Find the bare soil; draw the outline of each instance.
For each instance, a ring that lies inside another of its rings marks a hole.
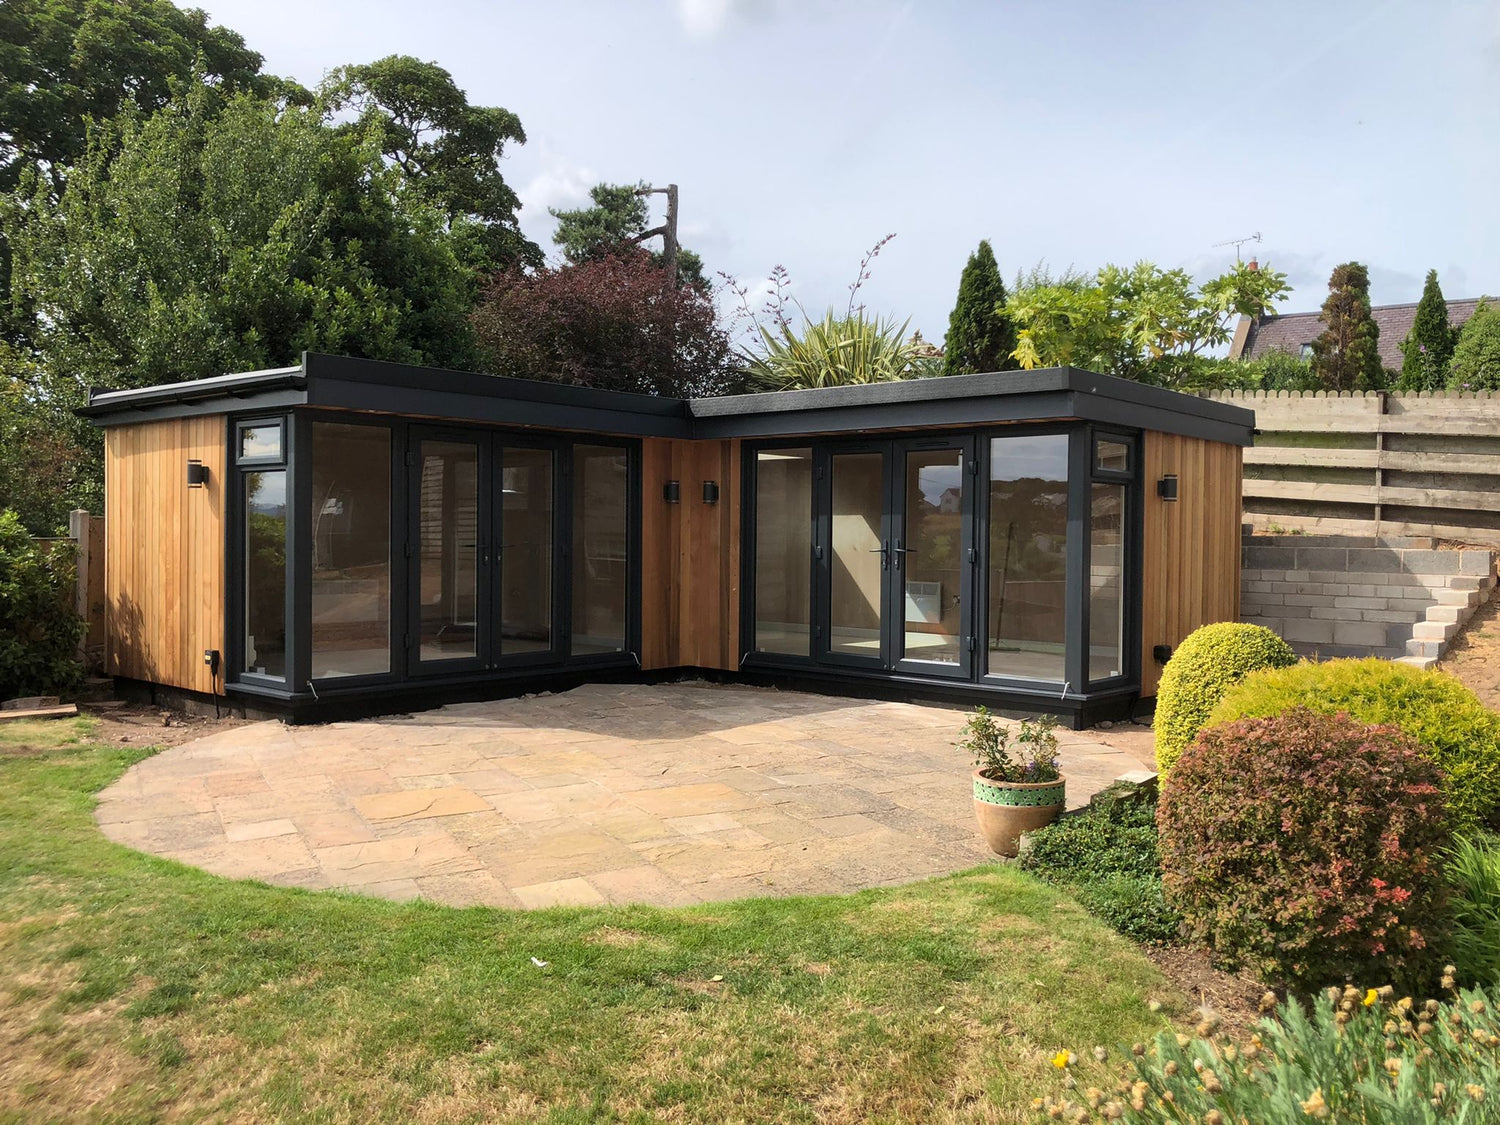
[[[227,716],[218,719],[194,715],[144,704],[126,703],[118,706],[96,707],[86,702],[80,704],[80,712],[96,720],[98,724],[88,741],[104,744],[163,747],[178,745],[228,728],[245,724],[247,720]]]
[[[1237,1040],[1245,1039],[1261,1018],[1259,1004],[1266,987],[1250,975],[1229,973],[1214,967],[1206,951],[1188,946],[1143,947],[1143,952],[1183,994],[1198,1005],[1203,1014],[1211,1013],[1218,1018],[1222,1031]]]
[[[1498,586],[1486,604],[1480,607],[1454,641],[1449,651],[1440,662],[1439,667],[1455,675],[1480,697],[1491,710],[1500,711],[1500,592]]]

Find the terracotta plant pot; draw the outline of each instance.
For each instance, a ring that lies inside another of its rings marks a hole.
[[[990,779],[977,769],[973,773],[973,794],[976,819],[981,835],[996,854],[1007,857],[1016,857],[1021,835],[1050,823],[1064,810],[1066,778],[1059,777],[1056,781],[1034,783],[1015,783]]]

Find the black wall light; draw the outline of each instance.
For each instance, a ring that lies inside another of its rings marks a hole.
[[[680,503],[680,483],[676,480],[670,480],[665,482],[663,489],[663,495],[665,502],[673,504]]]
[[[714,504],[718,503],[720,493],[719,484],[715,481],[704,481],[702,487],[703,502],[706,504]]]
[[[187,483],[189,487],[203,487],[209,479],[209,469],[200,460],[190,459],[187,464]]]
[[[1157,487],[1158,496],[1165,501],[1178,501],[1178,475],[1172,474],[1163,476],[1158,482]]]

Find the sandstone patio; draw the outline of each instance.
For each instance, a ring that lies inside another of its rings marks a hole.
[[[658,686],[591,685],[560,694],[451,706],[410,716],[306,727],[264,722],[227,729],[140,762],[100,795],[96,819],[111,840],[229,877],[450,904],[516,907],[613,903],[676,905],[751,896],[838,892],[907,881],[967,868],[993,858],[976,837],[968,781],[969,762],[952,746],[965,719],[961,708],[878,702],[692,682]],[[1150,765],[1150,736],[1142,727],[1108,732],[1059,732],[1071,806],[1077,806],[1120,774]]]

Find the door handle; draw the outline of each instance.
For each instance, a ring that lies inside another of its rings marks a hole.
[[[883,541],[879,547],[871,549],[868,553],[877,553],[881,555],[882,565],[883,570],[887,569],[889,565],[888,545]]]

